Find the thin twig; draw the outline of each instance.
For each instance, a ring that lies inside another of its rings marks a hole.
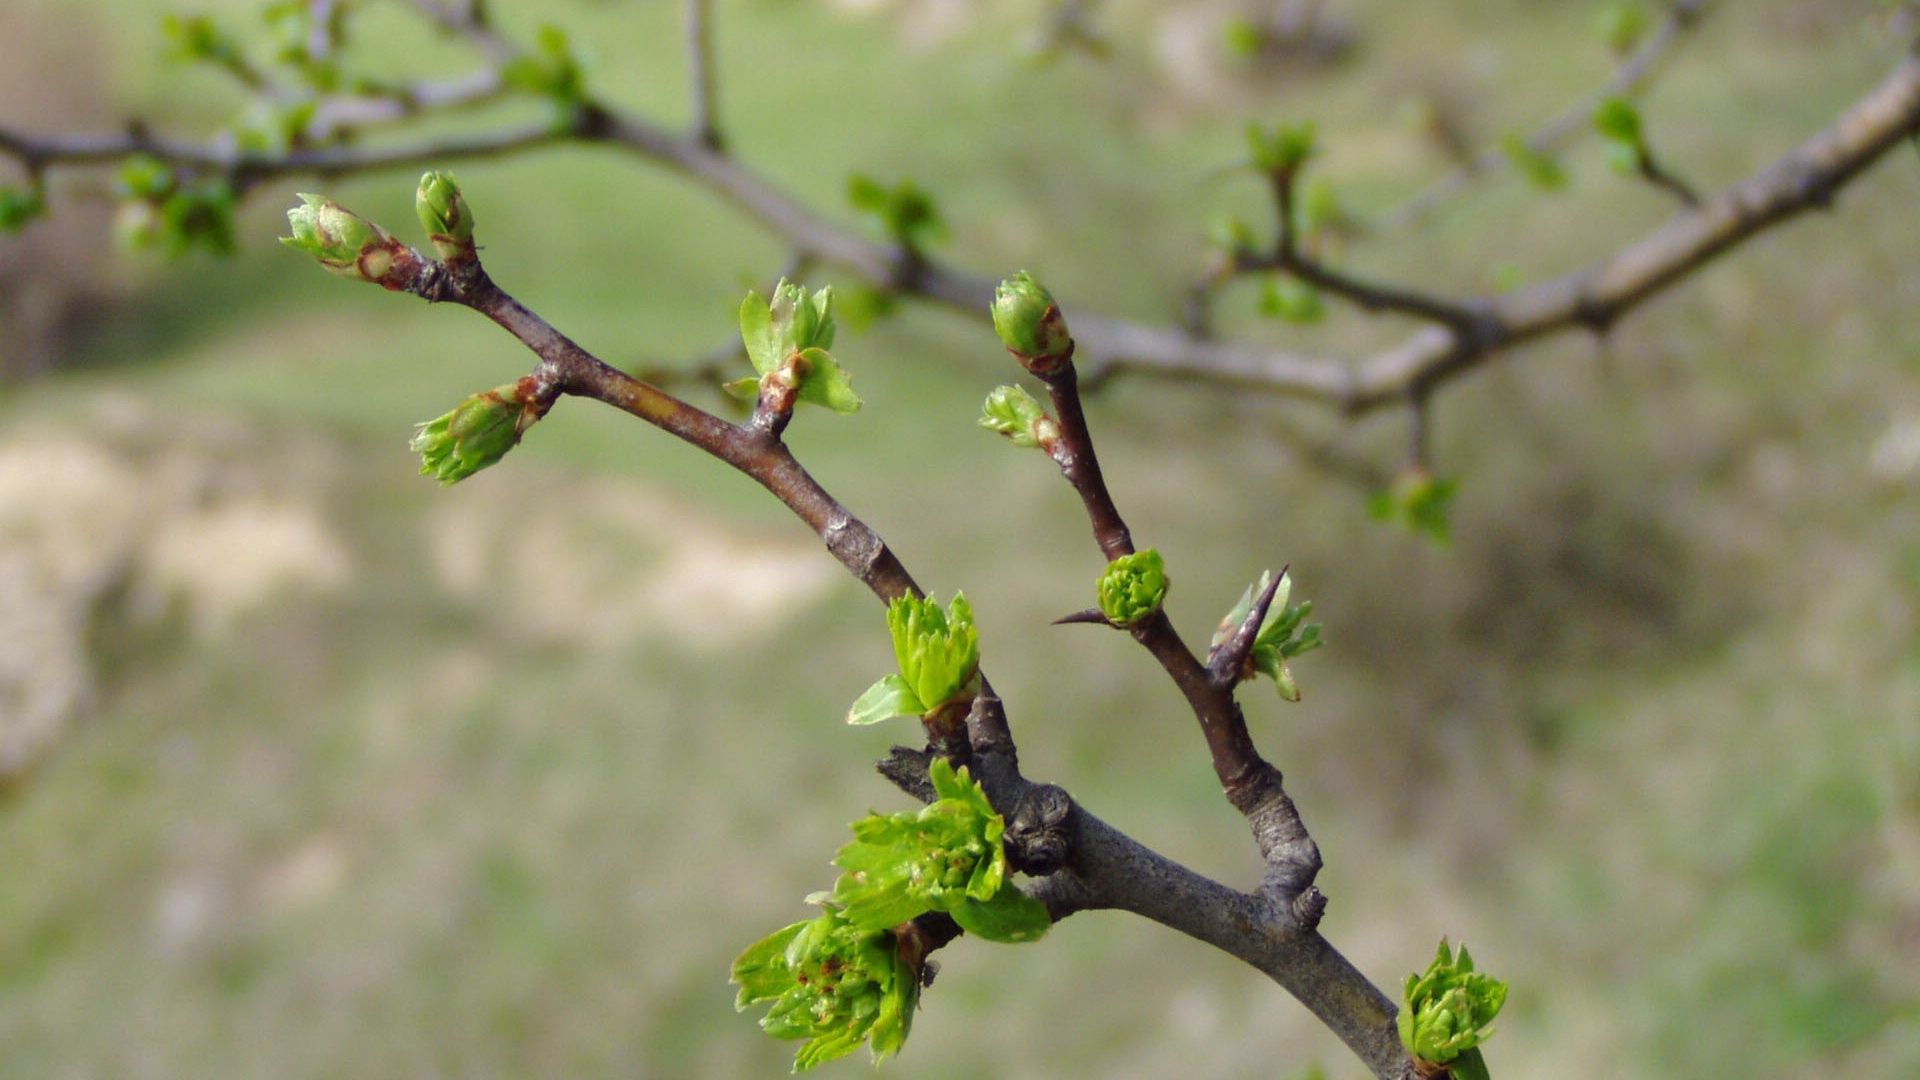
[[[695,141],[715,151],[723,150],[723,141],[717,118],[717,95],[713,36],[711,22],[711,0],[686,0],[685,16],[692,119],[691,127]]]
[[[1536,155],[1551,155],[1589,128],[1589,120],[1599,103],[1613,97],[1630,97],[1640,93],[1670,51],[1706,14],[1710,0],[1675,0],[1664,18],[1602,85],[1559,113],[1525,138],[1525,146]],[[1384,233],[1417,226],[1435,214],[1443,205],[1468,190],[1478,180],[1497,175],[1513,167],[1509,155],[1497,149],[1485,151],[1441,177],[1413,197],[1379,217],[1373,228]]]
[[[1920,59],[1904,58],[1886,79],[1830,126],[1748,180],[1720,192],[1585,271],[1519,291],[1461,303],[1478,317],[1468,342],[1450,327],[1431,327],[1357,364],[1275,348],[1201,339],[1183,331],[1076,312],[1075,331],[1084,354],[1113,370],[1243,385],[1329,403],[1353,415],[1402,401],[1414,382],[1435,388],[1505,349],[1550,334],[1613,320],[1737,244],[1805,210],[1829,205],[1834,193],[1920,127]],[[35,171],[59,164],[101,163],[144,152],[174,163],[227,174],[243,187],[268,177],[296,173],[340,174],[470,157],[494,156],[570,140],[608,143],[687,175],[721,195],[778,234],[880,286],[982,316],[991,302],[994,283],[840,228],[813,213],[744,165],[698,142],[603,106],[589,104],[577,109],[567,124],[500,131],[464,139],[382,146],[303,148],[278,156],[244,154],[232,148],[156,138],[143,132],[112,136],[35,138],[0,130],[0,150]]]

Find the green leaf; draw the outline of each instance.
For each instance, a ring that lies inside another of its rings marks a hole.
[[[775,999],[793,986],[793,978],[785,958],[786,951],[800,932],[809,926],[810,920],[792,924],[751,945],[738,956],[732,965],[731,978],[740,988],[736,1001],[736,1011],[743,1011],[758,1001]]]
[[[853,391],[850,378],[829,353],[820,348],[807,348],[798,355],[805,366],[798,389],[798,396],[800,400],[824,406],[842,415],[856,412],[862,405],[861,399]]]
[[[1424,536],[1443,549],[1450,543],[1450,510],[1460,487],[1456,478],[1433,475],[1421,468],[1410,468],[1395,478],[1389,488],[1372,496],[1369,501],[1369,512],[1378,520],[1398,526],[1418,536]]]
[[[757,292],[749,291],[740,308],[738,318],[743,342],[753,367],[763,376],[774,372],[785,358],[780,349],[779,337],[774,328],[770,305],[759,297]]]
[[[1039,939],[1051,927],[1051,920],[1044,905],[1011,885],[999,889],[988,901],[969,901],[953,909],[951,915],[967,932],[985,940],[1003,943],[1024,943]]]
[[[898,674],[889,674],[875,683],[854,703],[847,716],[847,723],[855,725],[868,725],[901,716],[918,716],[928,711],[915,695],[911,686]]]
[[[1645,7],[1637,0],[1623,0],[1606,5],[1596,18],[1595,31],[1607,48],[1616,54],[1626,54],[1640,41],[1646,30],[1648,21]]]
[[[761,386],[761,381],[759,377],[746,377],[728,382],[722,384],[723,391],[734,398],[751,403],[757,400]]]

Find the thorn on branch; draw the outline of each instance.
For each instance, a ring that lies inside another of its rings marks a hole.
[[[1086,624],[1094,624],[1106,626],[1113,626],[1100,608],[1096,606],[1053,619],[1051,625]]]
[[[1207,665],[1213,681],[1221,687],[1233,687],[1248,674],[1247,667],[1260,631],[1278,591],[1286,580],[1289,567],[1284,567],[1280,573],[1272,576],[1232,635],[1209,655]]]

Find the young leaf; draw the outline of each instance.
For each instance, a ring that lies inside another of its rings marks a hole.
[[[915,695],[913,690],[902,677],[896,674],[889,674],[876,682],[854,703],[847,716],[847,723],[854,725],[868,725],[901,716],[919,716],[928,711]]]
[[[1045,905],[1010,885],[998,890],[988,901],[971,901],[954,908],[951,916],[969,933],[989,941],[1017,944],[1039,939],[1052,924]]]
[[[743,343],[753,366],[762,376],[771,374],[785,358],[780,352],[778,336],[774,329],[770,305],[759,297],[757,292],[749,291],[740,308],[738,317]]]
[[[798,355],[805,367],[798,389],[799,399],[823,406],[841,414],[851,414],[861,407],[862,401],[853,391],[850,378],[829,353],[820,348],[807,348]]]

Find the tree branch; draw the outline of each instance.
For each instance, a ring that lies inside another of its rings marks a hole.
[[[1525,146],[1535,154],[1550,155],[1587,130],[1594,109],[1605,99],[1638,95],[1674,46],[1707,15],[1709,0],[1674,0],[1660,23],[1601,86],[1568,107],[1526,137]],[[1502,151],[1489,149],[1435,181],[1419,193],[1380,217],[1375,227],[1386,232],[1417,226],[1435,214],[1444,204],[1468,190],[1476,180],[1494,176],[1512,167],[1512,160]]]
[[[982,672],[980,689],[965,720],[965,740],[990,799],[1014,823],[1024,820],[1019,809],[1038,798],[1050,805],[1039,828],[1054,833],[1057,870],[1032,886],[1056,920],[1076,911],[1105,908],[1135,912],[1222,949],[1261,970],[1315,1012],[1379,1077],[1407,1080],[1414,1074],[1394,1028],[1395,1005],[1317,933],[1318,910],[1304,920],[1298,894],[1276,890],[1273,869],[1259,895],[1238,893],[1158,855],[1074,806],[1058,789],[1033,784],[1020,775],[1012,736],[999,700]],[[542,413],[561,395],[588,397],[612,405],[691,444],[754,479],[812,528],[843,566],[883,601],[920,590],[880,536],[837,502],[799,463],[775,433],[726,422],[600,361],[496,285],[476,259],[452,267],[436,263],[394,241],[383,251],[392,258],[379,283],[392,290],[473,308],[510,333],[539,358],[523,384]],[[1265,851],[1281,812],[1298,821],[1272,767],[1259,762],[1278,799],[1244,807]],[[883,773],[904,789],[923,798],[925,758],[905,751],[883,764]],[[1209,688],[1213,684],[1167,625],[1164,631]],[[948,927],[927,929],[928,943],[944,939]],[[1227,692],[1225,704],[1240,718]]]
[[[1132,635],[1155,658],[1186,699],[1201,728],[1217,776],[1230,803],[1246,817],[1267,868],[1264,890],[1291,927],[1312,932],[1325,910],[1326,898],[1313,882],[1322,866],[1320,853],[1284,788],[1281,772],[1258,753],[1234,694],[1235,680],[1219,680],[1186,645],[1163,608],[1129,629]],[[1066,355],[1044,364],[1022,361],[1049,388],[1061,434],[1052,447],[1054,459],[1085,505],[1099,547],[1109,561],[1134,553],[1131,535],[1103,480],[1078,392],[1077,376],[1069,348]]]
[[[1281,349],[1207,340],[1187,332],[1086,313],[1076,313],[1075,330],[1083,355],[1114,373],[1125,372],[1216,381],[1324,402],[1355,414],[1407,400],[1416,387],[1426,392],[1512,346],[1567,329],[1605,326],[1726,250],[1809,208],[1826,207],[1837,191],[1920,125],[1920,60],[1908,58],[1832,126],[1751,178],[1676,214],[1668,223],[1585,271],[1517,292],[1456,303],[1476,317],[1466,340],[1452,327],[1431,327],[1357,364]],[[115,136],[37,138],[0,130],[0,152],[15,157],[36,174],[54,165],[108,162],[146,153],[186,168],[222,173],[242,189],[270,177],[300,172],[328,176],[398,166],[496,156],[571,140],[607,143],[691,177],[802,249],[850,270],[878,286],[978,315],[989,308],[994,282],[862,237],[826,221],[725,153],[630,115],[589,102],[562,123],[505,130],[459,139],[358,147],[300,148],[279,156],[248,154],[229,147],[163,139],[138,130]],[[484,45],[500,41],[489,28],[428,0],[419,5]]]

